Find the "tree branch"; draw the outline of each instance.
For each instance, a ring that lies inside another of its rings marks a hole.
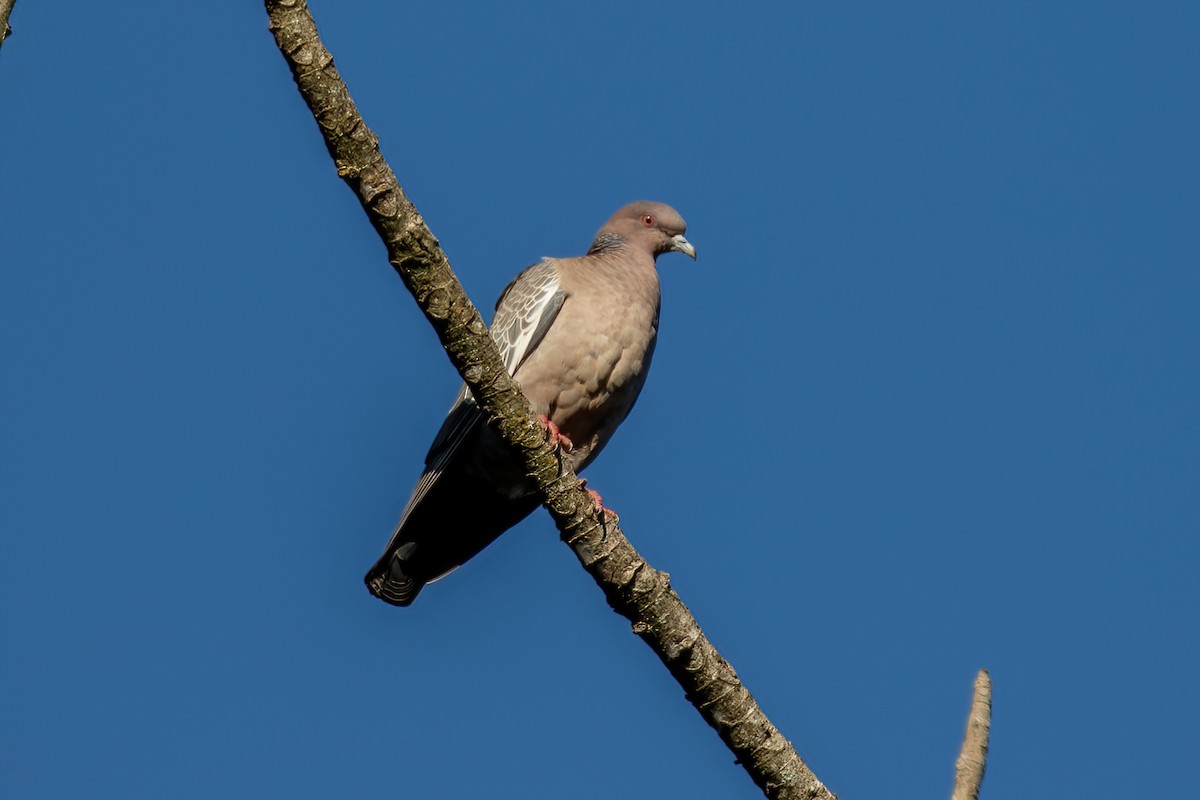
[[[480,315],[459,284],[439,244],[401,188],[379,150],[378,141],[362,119],[319,36],[304,0],[265,0],[271,29],[302,95],[314,115],[339,174],[356,194],[386,247],[389,260],[436,331],[450,359],[474,395],[490,426],[525,459],[526,467],[563,538],[600,587],[612,608],[632,622],[632,630],[649,645],[682,687],[697,711],[715,730],[768,798],[837,800],[805,764],[785,737],[772,725],[733,670],[704,635],[694,617],[669,585],[669,576],[650,567],[625,538],[614,517],[598,512],[576,475],[560,461],[515,381],[510,377]],[[954,800],[976,800],[983,774],[990,712],[990,683],[986,671],[981,671],[958,769]]]
[[[974,695],[961,750],[956,765],[956,777],[952,800],[977,800],[985,773],[990,731],[992,688],[990,676],[986,669],[981,669],[975,681]]]
[[[271,30],[320,129],[340,176],[350,185],[387,248],[389,260],[415,298],[493,428],[520,453],[563,538],[602,589],[611,607],[631,621],[633,630],[655,651],[702,716],[714,729],[769,798],[834,798],[804,763],[786,738],[772,725],[735,673],[704,635],[688,609],[670,587],[668,575],[651,568],[625,539],[614,518],[600,514],[572,470],[564,469],[516,383],[510,377],[480,315],[464,293],[437,241],[404,193],[378,148],[378,140],[362,119],[319,36],[304,0],[266,0]]]
[[[0,0],[0,46],[4,41],[13,32],[8,21],[16,1],[17,0]]]

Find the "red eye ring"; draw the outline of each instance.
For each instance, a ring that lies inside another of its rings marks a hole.
[[[653,227],[655,223],[655,217],[651,214],[645,214],[641,219],[642,224],[647,227]]]

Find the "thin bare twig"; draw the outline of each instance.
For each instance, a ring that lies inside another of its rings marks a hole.
[[[986,669],[981,669],[975,681],[974,695],[961,750],[956,765],[956,777],[952,800],[978,800],[979,794],[985,771],[989,743],[992,690],[990,675]]]
[[[4,41],[12,32],[9,22],[10,15],[15,5],[16,0],[0,0],[0,46]]]

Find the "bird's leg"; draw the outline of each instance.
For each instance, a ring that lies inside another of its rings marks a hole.
[[[561,432],[557,425],[545,415],[539,415],[539,419],[546,428],[548,441],[552,444],[556,444],[565,452],[570,452],[573,448],[573,444],[570,438]]]
[[[588,482],[586,478],[580,478],[579,486],[587,491],[593,500],[595,505],[595,509],[597,512],[604,510],[603,501],[601,496],[596,490],[586,488]]]
[[[602,497],[597,491],[587,488],[587,478],[580,478],[579,488],[584,488],[591,497],[594,503],[594,508],[596,512],[600,513],[602,525],[610,519],[615,522],[620,520],[616,512],[608,508],[604,507]]]

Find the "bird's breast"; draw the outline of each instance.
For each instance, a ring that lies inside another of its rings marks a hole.
[[[609,284],[607,296],[581,290],[568,296],[552,329],[515,375],[536,411],[550,418],[575,445],[570,459],[578,470],[593,459],[637,400],[650,364],[657,332],[658,312],[658,288],[655,274],[653,285],[629,287],[615,293]]]

